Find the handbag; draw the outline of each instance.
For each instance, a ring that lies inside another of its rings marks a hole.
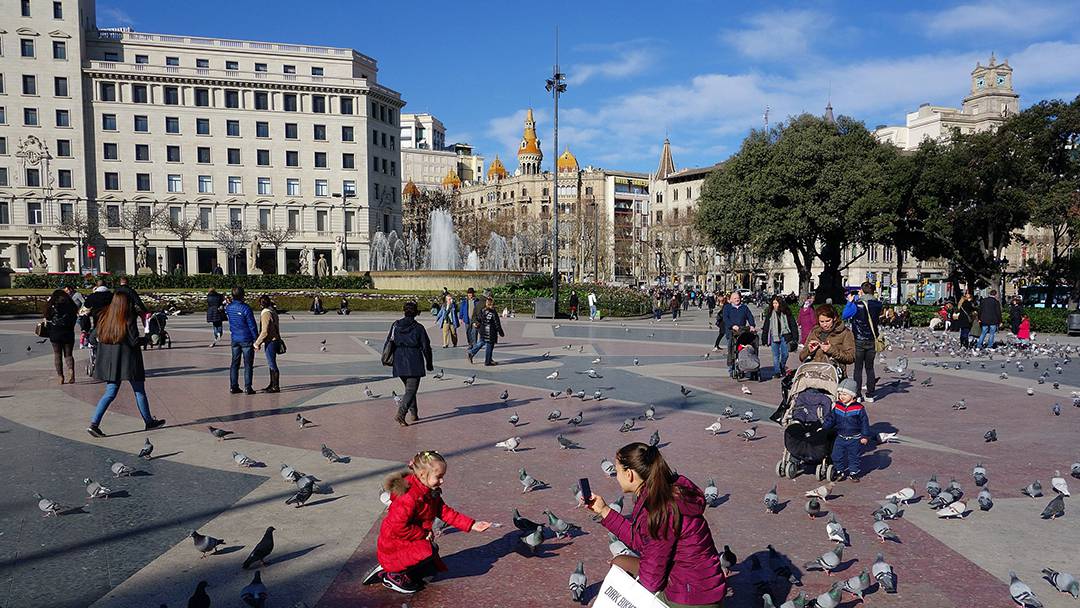
[[[287,347],[285,341],[279,337],[279,338],[275,339],[275,346],[276,354],[281,355],[287,353]]]
[[[391,330],[382,352],[381,361],[384,366],[392,367],[394,362],[394,356],[396,348],[396,345],[394,341],[394,333],[396,324]]]
[[[34,329],[34,334],[38,337],[44,337],[48,335],[48,323],[49,323],[47,319],[41,319],[37,324]]]
[[[864,301],[862,303],[866,311],[868,324],[874,337],[875,352],[881,352],[886,350],[888,346],[886,339],[877,333],[877,329],[869,312],[868,306]]]

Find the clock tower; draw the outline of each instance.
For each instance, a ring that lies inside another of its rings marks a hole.
[[[970,93],[963,101],[962,113],[970,115],[992,114],[1002,117],[1011,116],[1019,111],[1019,94],[1014,91],[1012,82],[1013,70],[1007,59],[1001,64],[997,63],[993,53],[986,67],[979,62],[971,73],[971,86]]]

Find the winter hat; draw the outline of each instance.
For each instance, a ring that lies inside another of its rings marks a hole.
[[[838,389],[838,393],[841,392],[846,392],[852,395],[857,395],[858,391],[858,387],[855,381],[851,378],[847,378],[840,382]]]

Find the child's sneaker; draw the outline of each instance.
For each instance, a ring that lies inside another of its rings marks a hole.
[[[406,574],[402,572],[395,572],[391,573],[384,573],[382,581],[384,586],[400,593],[407,594],[415,593],[418,589],[416,585],[412,582]]]
[[[380,564],[376,564],[375,566],[362,580],[362,585],[369,585],[381,580],[384,570]]]
[[[848,478],[852,483],[859,483],[860,480],[858,476],[854,474],[850,474]]]

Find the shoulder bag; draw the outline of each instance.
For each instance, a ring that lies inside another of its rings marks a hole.
[[[285,342],[282,338],[278,337],[275,341],[276,354],[281,355],[287,353],[287,346]]]
[[[384,366],[392,367],[394,362],[394,356],[396,348],[396,345],[394,341],[394,336],[396,325],[396,323],[392,328],[382,352],[381,361]]]
[[[34,329],[34,334],[38,337],[44,337],[48,335],[48,320],[43,318],[36,325]]]
[[[875,348],[875,352],[881,352],[886,350],[888,345],[886,339],[878,334],[876,325],[873,320],[866,302],[862,302],[862,303],[867,315],[867,321],[874,339]]]

